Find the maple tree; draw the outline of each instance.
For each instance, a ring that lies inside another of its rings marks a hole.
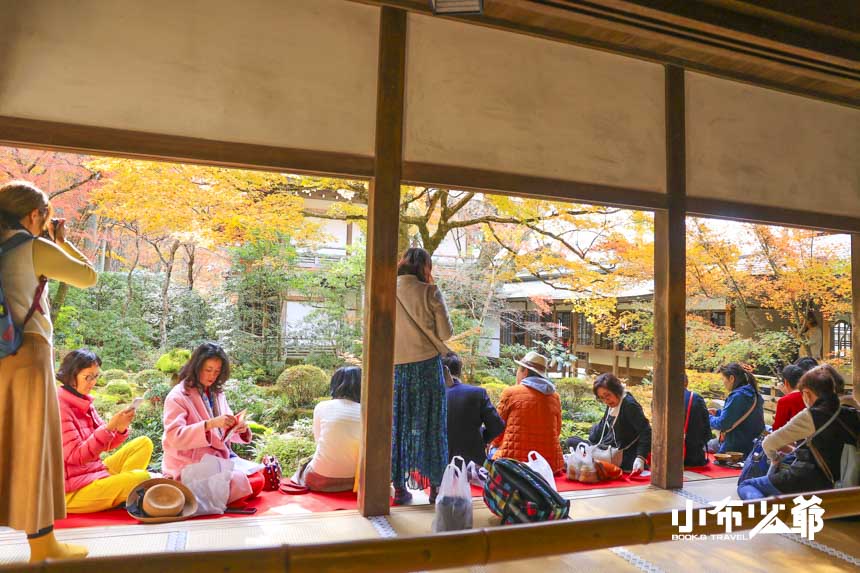
[[[831,235],[815,230],[735,223],[729,227],[702,219],[688,218],[687,249],[687,295],[725,298],[747,317],[756,331],[763,328],[750,308],[760,306],[789,322],[789,331],[798,343],[804,342],[802,332],[807,314],[811,311],[820,312],[826,319],[851,311],[850,259],[846,243]]]
[[[102,184],[90,194],[98,214],[110,220],[121,231],[132,236],[136,245],[131,272],[138,257],[141,242],[148,244],[156,254],[164,277],[162,284],[162,311],[160,319],[160,340],[163,347],[167,340],[168,293],[180,249],[184,250],[189,286],[193,288],[195,256],[198,249],[215,250],[226,245],[238,245],[252,236],[259,240],[276,239],[282,235],[289,235],[292,240],[299,242],[313,234],[317,228],[302,215],[303,200],[293,194],[279,191],[289,177],[275,173],[195,165],[109,158],[91,160],[86,166],[103,176]]]

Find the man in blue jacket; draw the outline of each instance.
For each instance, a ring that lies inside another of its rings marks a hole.
[[[442,358],[443,366],[447,368],[453,381],[453,385],[447,387],[447,426],[449,459],[458,455],[463,457],[466,462],[473,461],[480,466],[486,461],[486,445],[505,430],[505,425],[484,388],[463,384],[460,379],[462,368],[462,362],[456,353],[451,352]]]

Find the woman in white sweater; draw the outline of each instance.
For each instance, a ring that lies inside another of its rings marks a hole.
[[[361,386],[361,369],[357,367],[344,367],[337,370],[332,377],[330,385],[332,400],[321,402],[314,408],[313,423],[314,438],[317,446],[314,456],[304,469],[300,471],[298,482],[313,491],[330,492],[349,491],[353,489],[358,461],[361,433],[361,410],[360,406]]]

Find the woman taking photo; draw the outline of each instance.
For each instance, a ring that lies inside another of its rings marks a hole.
[[[431,256],[423,249],[411,248],[405,252],[398,265],[395,359],[394,403],[392,437],[392,470],[391,477],[395,490],[395,504],[407,503],[412,497],[407,488],[407,482],[413,489],[431,487],[430,502],[435,502],[436,492],[448,463],[446,394],[441,358],[448,351],[443,342],[452,336],[453,328],[443,296],[433,281]]]
[[[52,342],[53,332],[46,280],[54,279],[78,288],[91,287],[97,282],[97,274],[85,257],[66,241],[65,219],[51,219],[52,210],[47,195],[31,183],[15,180],[0,187],[0,276],[8,310],[23,334],[22,343],[16,350],[0,359],[0,512],[0,525],[27,532],[31,562],[53,559],[83,558],[88,554],[84,547],[60,543],[54,537],[53,522],[66,516],[62,441],[54,371]]]
[[[251,443],[252,433],[248,426],[234,416],[223,392],[223,386],[229,377],[230,371],[229,361],[225,351],[217,344],[208,342],[200,345],[179,372],[179,382],[165,398],[163,418],[164,430],[162,441],[164,452],[162,470],[165,476],[179,480],[184,467],[201,461],[206,454],[225,459],[235,457],[231,449],[231,443]],[[235,503],[249,499],[261,492],[265,482],[261,471],[249,476],[242,471],[233,469],[228,503]]]
[[[708,443],[708,452],[741,452],[745,457],[752,450],[754,441],[764,430],[763,399],[759,394],[756,380],[752,373],[738,363],[730,363],[719,368],[718,372],[722,375],[723,384],[729,394],[722,409],[711,409],[709,419],[711,428],[720,432],[720,436]]]
[[[115,413],[106,424],[96,411],[90,394],[100,376],[101,359],[89,350],[79,349],[72,351],[65,357],[57,374],[57,379],[63,384],[58,392],[62,425],[65,468],[66,505],[68,513],[89,513],[107,510],[124,503],[133,489],[151,477],[146,470],[151,460],[153,445],[149,437],[141,436],[130,441],[102,461],[101,454],[118,448],[128,437],[128,430],[136,411],[130,407]]]

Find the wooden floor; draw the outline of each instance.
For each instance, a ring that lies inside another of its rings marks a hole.
[[[798,571],[809,573],[860,570],[860,522],[827,522],[824,530],[815,537],[820,546],[812,547],[780,535],[762,535],[750,540],[726,541],[680,541],[586,552],[557,557],[456,570],[477,573],[499,572],[624,571],[695,571],[699,573],[735,571],[751,572]],[[93,556],[132,555],[170,551],[194,551],[218,548],[244,548],[341,540],[430,534],[433,511],[428,504],[394,508],[388,518],[364,519],[355,511],[164,524],[59,530],[57,538],[87,544]],[[665,491],[648,486],[572,492],[563,495],[572,500],[571,515],[574,520],[644,511],[657,511],[684,507],[687,499],[711,501],[734,495],[736,479],[691,480],[679,491]],[[0,564],[8,565],[27,560],[28,551],[23,535],[0,532]],[[475,499],[474,527],[496,526],[496,522],[481,500]]]

